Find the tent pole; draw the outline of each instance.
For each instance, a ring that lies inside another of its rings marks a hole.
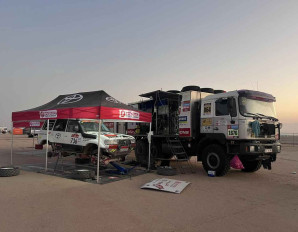
[[[47,165],[48,167],[48,147],[49,133],[49,119],[47,119],[47,134],[46,149],[46,159],[45,168],[45,172],[47,172],[47,167],[48,169]]]
[[[33,128],[33,149],[34,147],[34,140],[35,128]],[[31,133],[31,128],[30,131]]]
[[[14,139],[13,134],[13,122],[12,120],[11,131],[11,161],[10,159],[11,165],[13,165],[13,137]]]
[[[98,135],[98,146],[97,161],[97,183],[99,183],[99,170],[100,154],[100,137],[102,124],[102,120],[99,120],[99,124]]]
[[[151,158],[151,133],[152,123],[150,123],[149,129],[148,140],[149,144],[148,148],[149,146],[148,157],[148,170],[147,168],[148,172],[150,170]]]

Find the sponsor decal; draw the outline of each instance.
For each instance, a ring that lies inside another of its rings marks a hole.
[[[183,112],[191,111],[190,110],[190,101],[184,101],[183,104]]]
[[[56,139],[60,139],[61,138],[61,134],[60,133],[56,133],[55,136]]]
[[[239,136],[239,129],[238,125],[228,125],[227,127],[228,133],[228,137],[231,138],[238,138]]]
[[[107,128],[112,129],[114,128],[114,122],[106,122],[104,123]]]
[[[190,135],[190,128],[179,128],[179,136],[184,137],[189,137]]]
[[[228,124],[226,120],[219,120],[215,123],[216,125],[217,126],[226,126]]]
[[[205,103],[204,106],[203,110],[204,108],[203,113],[205,115],[211,115],[211,103]]]
[[[136,134],[135,129],[127,129],[127,135],[135,135]]]
[[[187,123],[187,116],[179,116],[179,123]]]
[[[31,121],[29,122],[30,126],[31,127],[41,127],[40,122],[38,121]]]
[[[70,95],[64,98],[57,103],[57,105],[64,104],[69,104],[77,102],[83,99],[83,96],[80,94],[72,94],[74,95]]]
[[[212,124],[212,119],[210,118],[205,118],[203,119],[202,120],[202,126],[211,126]]]
[[[49,110],[47,111],[41,111],[39,112],[40,116],[40,118],[57,118],[57,110]]]
[[[139,112],[132,111],[128,110],[119,110],[119,118],[134,119],[139,119],[140,117],[140,116]]]
[[[70,143],[72,144],[76,144],[80,142],[81,142],[82,137],[81,139],[79,135],[80,134],[73,134],[71,135],[71,139]]]
[[[106,100],[112,103],[121,104],[125,104],[121,102],[112,97],[106,97]]]

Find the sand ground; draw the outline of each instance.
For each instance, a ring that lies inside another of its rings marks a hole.
[[[181,194],[176,194],[140,189],[143,184],[159,177],[155,172],[104,185],[93,184],[30,172],[21,171],[21,175],[14,177],[0,178],[0,232],[49,232],[119,231],[249,231],[279,231],[298,231],[298,174],[291,174],[298,171],[298,146],[284,146],[282,152],[270,171],[262,169],[255,173],[246,173],[236,170],[231,170],[226,176],[213,178],[206,176],[201,164],[194,162],[196,173],[179,174],[173,178],[192,182]],[[15,164],[38,162],[40,157],[28,154],[32,149],[32,140],[20,135],[14,142],[14,160]],[[0,135],[0,166],[10,163],[10,135]]]

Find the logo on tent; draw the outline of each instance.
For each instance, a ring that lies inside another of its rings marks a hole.
[[[119,104],[123,104],[123,103],[119,101],[112,97],[106,97],[106,100],[113,103]]]
[[[57,116],[57,110],[50,110],[46,111],[41,111],[39,112],[40,116],[40,118],[56,118]]]
[[[80,94],[72,94],[74,95],[70,95],[66,97],[57,103],[57,105],[64,104],[69,104],[77,102],[81,100],[82,98],[83,100],[83,96]]]
[[[139,119],[140,117],[139,112],[132,111],[126,110],[119,110],[119,118],[135,119]]]

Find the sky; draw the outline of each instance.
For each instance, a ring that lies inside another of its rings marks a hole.
[[[243,89],[259,90],[274,95],[277,100],[276,104],[277,116],[284,125],[284,132],[298,132],[298,1],[252,0],[198,1],[185,0],[115,1],[75,0],[28,1],[0,0],[0,126],[10,126],[11,112],[23,110],[44,104],[61,94],[99,90],[103,90],[120,101],[127,103],[140,100],[139,94],[159,89],[166,90],[174,89],[181,90],[184,85],[195,85],[228,91]]]

